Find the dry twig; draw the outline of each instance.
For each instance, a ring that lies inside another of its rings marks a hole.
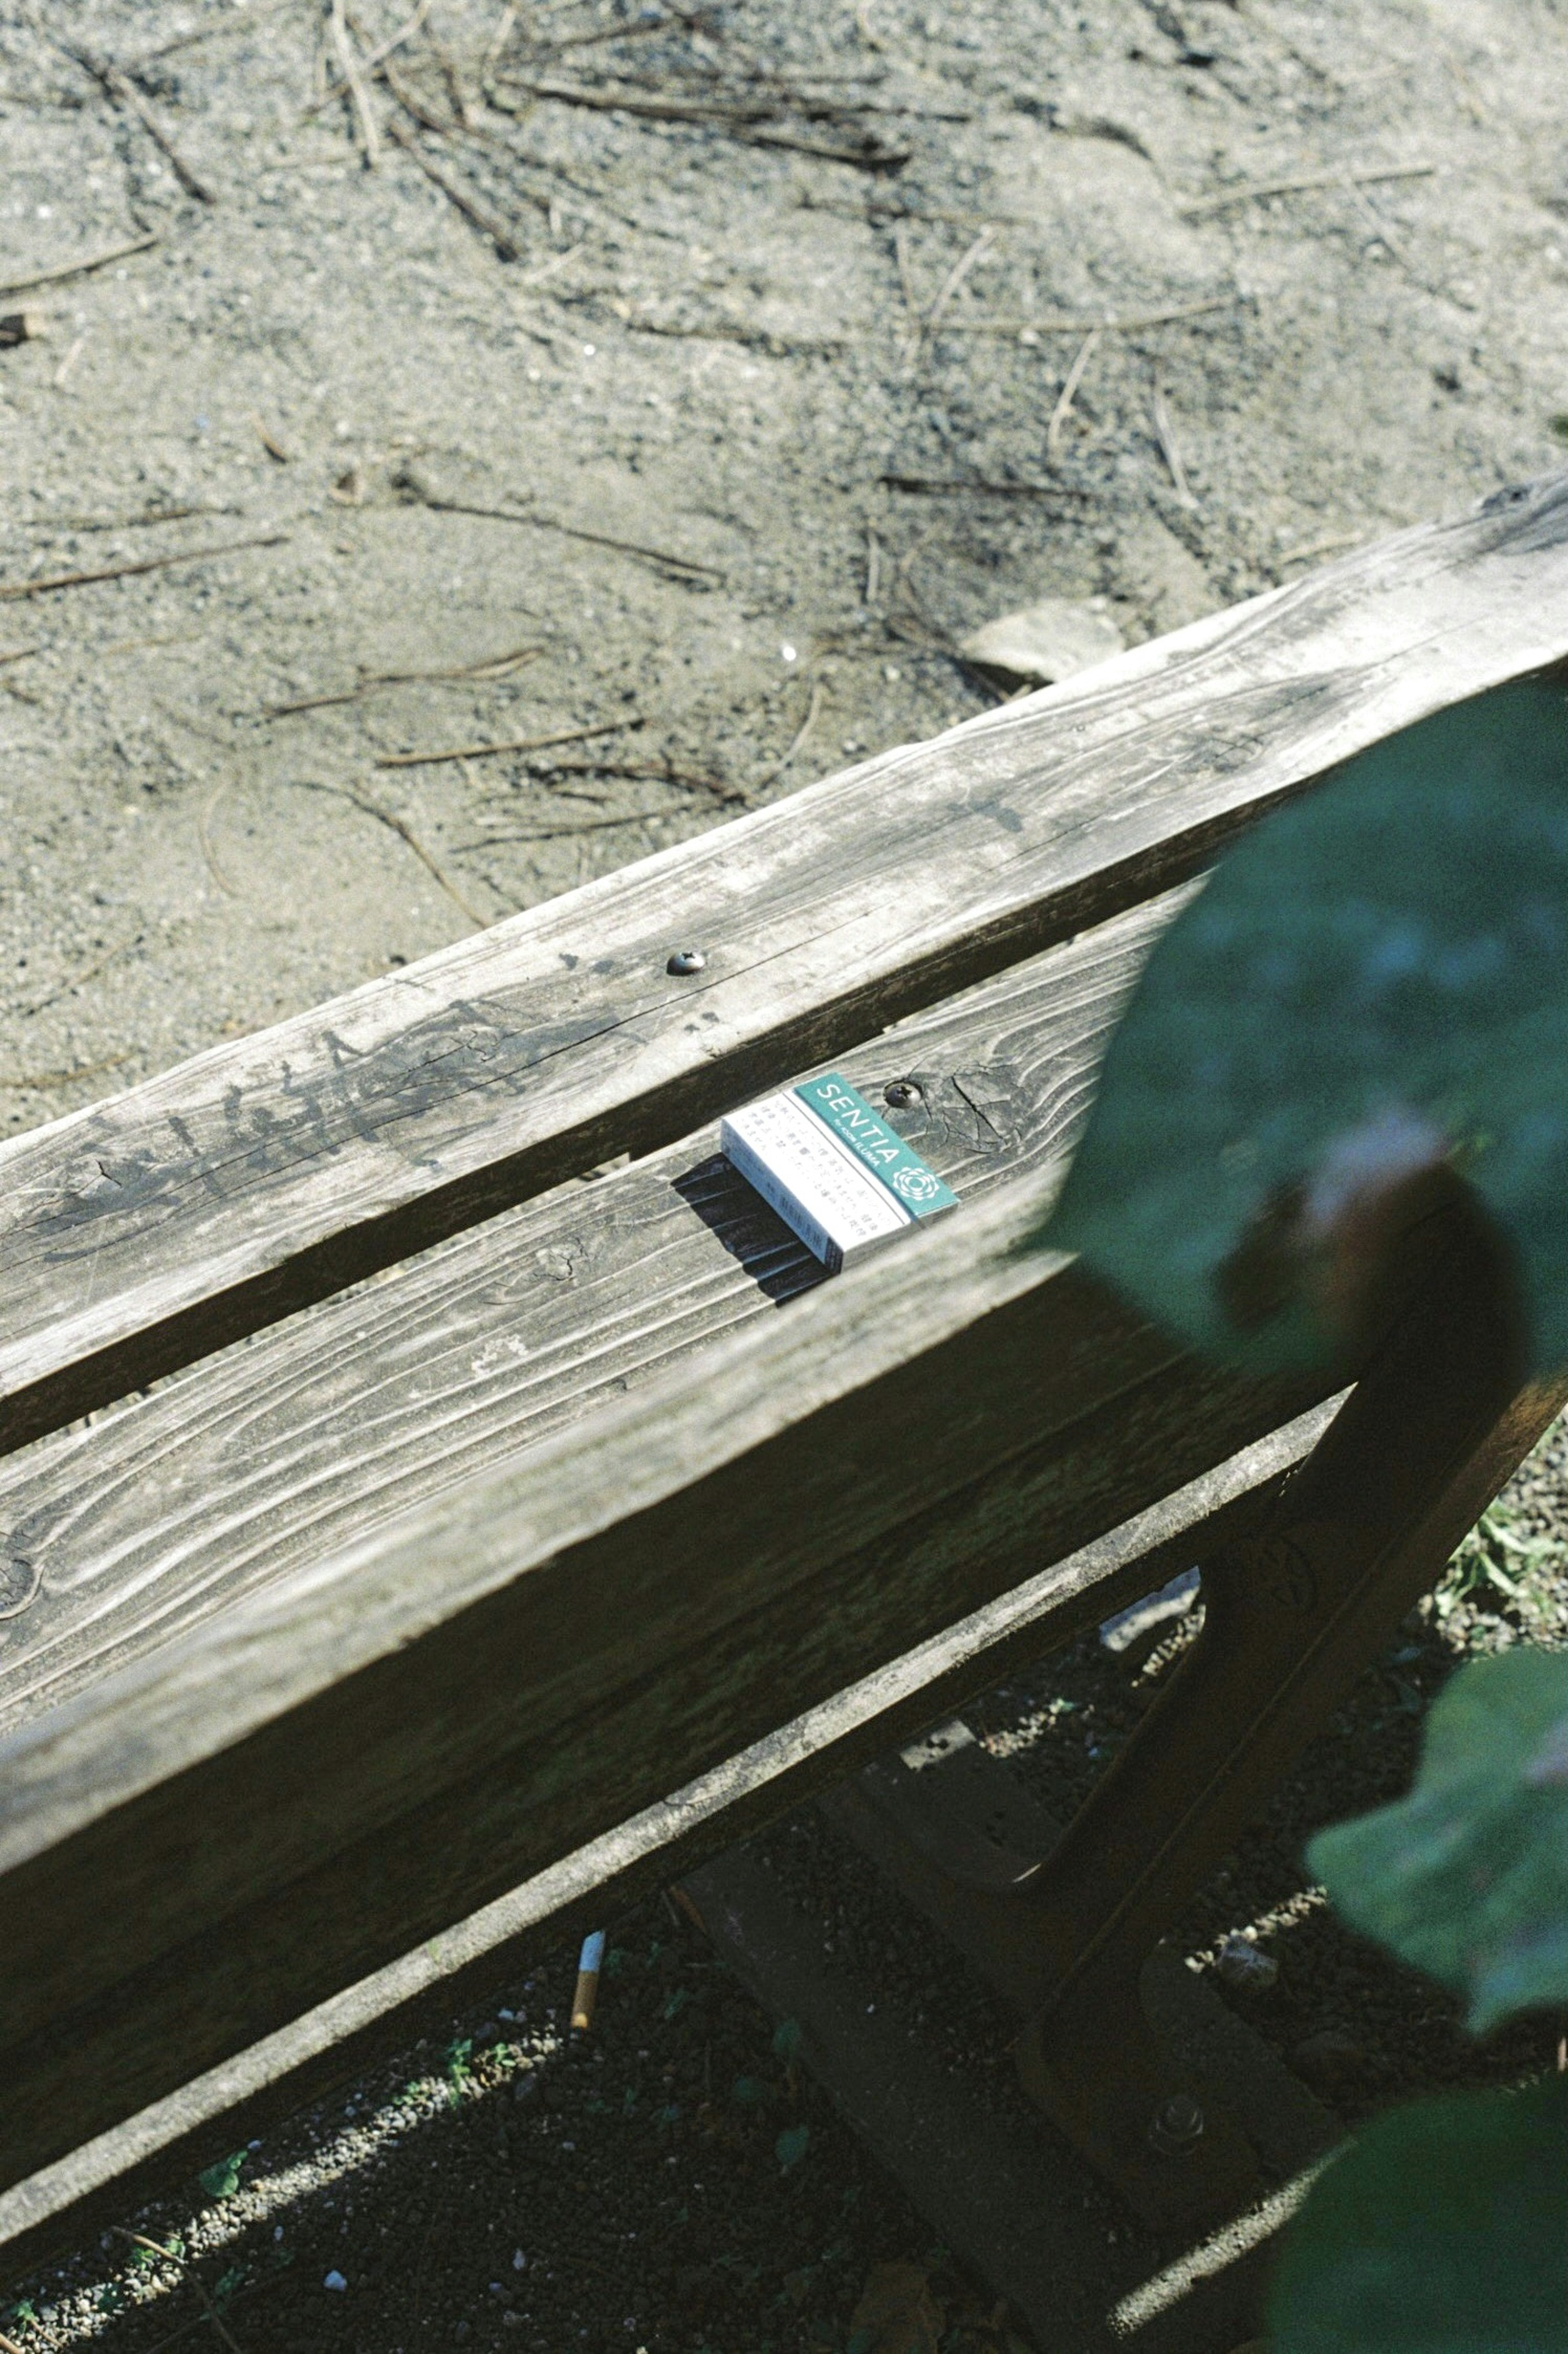
[[[241,2349],[223,2321],[212,2298],[200,2276],[184,2255],[144,2235],[122,2226],[110,2227],[114,2234],[174,2264],[196,2288],[215,2332],[230,2350],[230,2354],[241,2354]]]
[[[715,567],[637,543],[632,543],[530,512],[515,512],[442,498],[421,488],[406,475],[423,503],[437,512],[457,513],[541,528],[654,562],[682,575],[697,576],[722,582],[724,576]]]
[[[540,645],[530,644],[465,665],[407,673],[369,674],[352,687],[267,707],[260,716],[267,721],[319,708],[352,703],[382,686],[415,683],[441,683],[497,678],[546,652]]]
[[[388,60],[379,69],[380,77],[399,106],[419,126],[443,137],[461,135],[470,129],[467,122],[451,116],[442,117],[431,110],[418,92],[408,84]]]
[[[41,648],[37,646],[29,646],[0,652],[0,667],[29,657],[40,652]]]
[[[1341,169],[1240,186],[1200,200],[1181,209],[1181,217],[1190,220],[1208,217],[1246,203],[1290,194],[1371,185],[1392,180],[1433,176],[1438,166],[1424,163],[1403,166],[1378,167],[1357,172]]]
[[[1048,458],[1054,462],[1059,455],[1062,437],[1073,408],[1074,402],[1088,364],[1100,339],[1102,329],[1097,326],[1090,330],[1071,366],[1047,428],[1046,445]]]
[[[874,132],[863,133],[856,147],[827,145],[768,127],[790,111],[816,112],[820,110],[775,99],[753,101],[728,99],[707,101],[652,96],[635,91],[614,91],[512,76],[505,79],[535,97],[605,112],[621,112],[649,120],[714,129],[741,142],[806,154],[870,171],[895,170],[908,161],[909,150],[885,147]],[[841,122],[845,108],[824,111],[830,120]]]
[[[33,1074],[0,1074],[0,1089],[16,1091],[50,1089],[100,1075],[121,1066],[131,1059],[133,1048],[106,1059],[69,1069]],[[0,2336],[0,2354],[6,2349],[14,2349],[14,2354],[22,2354],[10,2338]]]
[[[229,879],[217,858],[211,838],[210,828],[213,816],[219,803],[229,789],[228,780],[225,779],[198,809],[197,828],[199,840],[205,861],[215,880],[227,896],[237,897],[240,896],[237,886]]]
[[[980,479],[931,478],[883,472],[877,479],[881,485],[903,493],[928,495],[960,494],[980,494],[1084,500],[1093,495],[1077,487],[1061,482],[1000,482]]]
[[[364,71],[370,72],[380,67],[386,58],[408,40],[422,24],[431,4],[431,0],[420,0],[420,4],[405,24],[374,49],[361,61]],[[351,86],[345,80],[334,84],[302,111],[299,119],[302,123],[310,120],[337,100],[351,93]]]
[[[163,241],[160,235],[148,235],[80,260],[60,263],[29,276],[0,284],[0,297],[26,292],[46,285],[62,282],[74,277],[88,274],[120,260],[152,249]]]
[[[260,414],[252,411],[250,421],[263,450],[275,463],[283,464],[291,462],[289,452],[270,431]]]
[[[475,927],[487,929],[490,919],[476,910],[403,819],[355,787],[316,780],[299,779],[288,780],[301,790],[313,790],[342,797],[395,833],[420,862],[445,893]]]
[[[243,511],[235,506],[209,502],[154,507],[134,514],[107,517],[54,515],[47,518],[49,537],[69,532],[74,534],[137,529],[200,515],[234,514]],[[39,518],[40,528],[47,519]]]
[[[982,229],[964,254],[949,271],[930,308],[923,323],[927,332],[934,330],[939,323],[948,304],[959,290],[964,280],[994,241],[999,232],[994,226],[989,225]]]
[[[708,792],[723,806],[745,805],[747,794],[740,789],[705,773],[683,770],[668,762],[632,764],[610,760],[592,759],[577,764],[538,763],[538,771],[550,779],[571,776],[620,778],[662,782]]]
[[[1191,487],[1175,438],[1171,420],[1162,387],[1157,385],[1152,397],[1151,410],[1156,437],[1181,505],[1195,509],[1198,502]]]
[[[944,321],[939,331],[944,334],[1083,334],[1096,329],[1103,333],[1128,333],[1183,321],[1234,308],[1248,298],[1237,293],[1144,313],[1111,314],[1097,319],[1088,316],[1033,317],[1025,315]]]
[[[200,561],[244,549],[285,544],[287,534],[269,534],[203,549],[184,551],[106,567],[43,577],[34,580],[0,586],[0,600],[25,599],[62,589],[146,573],[179,564]]]
[[[496,743],[471,745],[436,751],[380,756],[375,764],[379,769],[440,764],[465,759],[543,750],[563,744],[580,742],[643,726],[641,715],[632,715],[621,720],[604,723],[540,737]]]
[[[331,0],[329,21],[331,37],[359,128],[361,141],[366,169],[376,169],[379,158],[380,142],[363,66],[347,25],[344,0]]]
[[[439,166],[421,148],[413,133],[394,119],[387,125],[389,133],[433,183],[464,216],[492,239],[502,260],[511,261],[520,259],[522,250],[510,228]]]
[[[119,67],[90,51],[61,41],[58,46],[91,76],[115,102],[133,112],[169,163],[180,186],[194,198],[209,206],[217,204],[217,195],[191,167],[152,108]]]
[[[516,21],[517,10],[514,0],[506,0],[498,19],[495,30],[486,49],[481,70],[482,89],[487,84],[505,48]]]
[[[29,1020],[95,978],[121,957],[133,952],[144,943],[145,932],[138,932],[100,954],[90,963],[61,979],[43,995],[22,1006],[5,1008],[7,1020]]]
[[[765,790],[788,769],[810,736],[819,714],[822,692],[821,681],[812,677],[808,709],[800,726],[782,758],[760,778],[754,780],[749,790],[753,794]]]

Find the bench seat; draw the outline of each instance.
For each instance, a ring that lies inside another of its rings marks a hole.
[[[1568,477],[1393,540],[923,746],[895,751],[0,1149],[0,2234],[31,2232],[112,2168],[215,2113],[270,2038],[276,2081],[343,2027],[390,2021],[433,1973],[409,1958],[435,1936],[461,1962],[596,1884],[668,1870],[679,1843],[716,1846],[991,1672],[1010,1644],[1065,1641],[1272,1487],[1321,1427],[1321,1386],[1245,1382],[1196,1365],[1058,1258],[1017,1255],[1064,1163],[1114,1016],[1184,882],[1239,825],[1393,726],[1568,653]],[[716,1156],[714,1120],[735,1102],[831,1063],[874,1097],[895,1077],[920,1091],[899,1124],[964,1199],[961,1214],[832,1282]],[[707,958],[692,978],[665,970],[686,945]]]

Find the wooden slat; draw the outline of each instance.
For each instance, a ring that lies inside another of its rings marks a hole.
[[[158,1390],[0,1460],[0,1732],[71,1696],[179,1632],[559,1428],[819,1280],[818,1264],[720,1156],[711,1129],[598,1183],[569,1183],[172,1378]],[[917,1080],[921,1105],[892,1115],[969,1204],[1004,1179],[1051,1166],[1073,1140],[1109,1029],[1150,944],[1182,895],[1177,893],[1011,970],[857,1049],[842,1066],[875,1098],[895,1076]]]
[[[67,2244],[79,2245],[157,2192],[176,2173],[189,2175],[418,2039],[450,2037],[454,2019],[502,2000],[545,1948],[596,1925],[1026,1668],[1054,1648],[1252,1525],[1282,1476],[1308,1453],[1335,1408],[1336,1401],[1305,1414],[1083,1549],[620,1825],[460,1923],[0,2195],[0,2274],[16,2275]]]
[[[1197,1371],[1061,1262],[1015,1253],[1039,1209],[1039,1186],[1022,1179],[770,1317],[349,1552],[288,1578],[0,1743],[0,1982],[7,1988],[0,2055],[0,2181],[33,2168],[110,2120],[386,1961],[1014,1585],[1276,1426],[1310,1397]]]
[[[618,1152],[655,1150],[759,1087],[1180,879],[1255,812],[1384,732],[1568,651],[1568,478],[1499,495],[1460,523],[1417,529],[924,746],[906,748],[515,918],[393,977],[0,1148],[0,1223],[6,1274],[0,1310],[0,1444],[14,1445]],[[707,951],[706,970],[687,981],[665,973],[669,952],[692,942]]]

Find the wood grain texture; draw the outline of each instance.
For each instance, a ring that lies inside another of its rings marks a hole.
[[[0,2194],[0,2285],[156,2196],[176,2171],[187,2176],[422,2037],[450,2041],[461,2016],[503,2002],[547,1943],[558,1947],[882,1755],[1245,1530],[1255,1526],[1282,1476],[1310,1452],[1337,1403],[1300,1416],[1079,1551],[759,1741],[282,2028]]]
[[[1412,531],[922,746],[904,748],[496,927],[397,975],[0,1147],[0,1228],[7,1278],[0,1309],[0,1445],[13,1446],[618,1153],[653,1151],[765,1086],[1179,880],[1255,812],[1385,732],[1568,651],[1568,476],[1496,497],[1461,522]],[[675,981],[664,970],[671,950],[694,942],[708,957],[701,975]]]
[[[1025,1177],[799,1300],[344,1553],[298,1571],[0,1743],[1,2179],[14,2179],[556,1861],[1274,1428],[1309,1398],[1197,1371],[1060,1261],[1016,1255],[1039,1206],[1039,1182]]]
[[[509,1457],[744,1323],[771,1318],[782,1303],[822,1278],[811,1256],[723,1159],[710,1130],[595,1183],[571,1182],[171,1378],[160,1389],[0,1460],[0,1732],[58,1703],[202,1619]],[[889,1079],[914,1079],[920,1102],[890,1117],[970,1204],[1004,1178],[1053,1166],[1075,1136],[1110,1027],[1149,948],[1182,895],[1171,895],[920,1014],[842,1060],[842,1068],[878,1102]]]

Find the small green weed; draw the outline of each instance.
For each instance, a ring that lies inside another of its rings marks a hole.
[[[1496,1596],[1518,1606],[1531,1602],[1532,1583],[1545,1563],[1560,1563],[1568,1550],[1560,1540],[1523,1534],[1518,1511],[1501,1502],[1493,1504],[1461,1543],[1435,1595],[1435,1608],[1441,1621],[1460,1603],[1493,1604]]]

